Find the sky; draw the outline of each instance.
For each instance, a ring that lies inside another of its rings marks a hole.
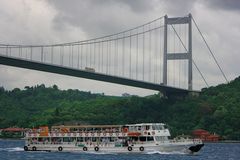
[[[41,0],[0,0],[0,43],[11,44],[49,44],[78,41],[114,33],[140,25],[167,14],[170,17],[184,16],[191,13],[198,24],[228,79],[232,80],[240,75],[239,65],[240,55],[239,50],[240,40],[240,1],[236,0],[137,0]],[[7,89],[22,88],[39,84],[44,84],[47,86],[57,85],[62,89],[76,89],[98,93],[104,93],[108,95],[119,95],[126,93],[142,96],[148,95],[156,93],[156,91],[149,90],[90,80],[79,78],[60,75],[0,65],[0,85]],[[209,55],[208,51],[200,39],[198,34],[193,34],[193,57],[210,85],[216,85],[225,82],[218,69]],[[200,77],[193,79],[196,90],[205,86],[199,85]]]

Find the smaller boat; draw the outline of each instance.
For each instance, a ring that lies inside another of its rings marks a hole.
[[[191,139],[187,137],[180,137],[173,139],[169,139],[170,133],[168,129],[164,123],[143,123],[139,124],[113,125],[95,125],[59,126],[52,126],[50,130],[47,126],[38,128],[40,129],[30,130],[26,133],[24,151],[56,151],[61,152],[65,151],[88,152],[119,153],[136,153],[161,152],[174,152],[195,153],[199,151],[204,145],[200,139]]]

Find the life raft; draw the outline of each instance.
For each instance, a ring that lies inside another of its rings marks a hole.
[[[131,136],[137,137],[141,135],[141,133],[139,132],[130,132],[126,135]]]

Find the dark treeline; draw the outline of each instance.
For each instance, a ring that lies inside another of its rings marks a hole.
[[[22,90],[16,88],[10,91],[0,88],[0,128],[13,126],[24,127],[36,127],[41,125],[68,124],[80,124],[84,123],[91,124],[121,124],[132,123],[155,122],[163,122],[168,124],[173,135],[186,134],[191,134],[192,130],[199,128],[205,129],[213,133],[217,133],[226,139],[240,140],[240,78],[238,78],[228,84],[223,84],[216,87],[205,88],[199,97],[187,97],[184,99],[169,99],[163,98],[158,94],[145,97],[130,96],[132,97],[122,97],[106,96],[103,94],[94,94],[77,90],[59,90],[57,86],[47,87],[40,85],[33,87],[26,87]]]

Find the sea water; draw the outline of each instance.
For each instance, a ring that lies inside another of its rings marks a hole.
[[[240,160],[240,143],[206,143],[202,150],[195,155],[190,155],[179,152],[168,153],[166,152],[151,152],[144,154],[106,154],[102,153],[98,154],[94,153],[89,153],[63,152],[26,152],[23,150],[24,142],[23,140],[0,140],[0,160]]]

